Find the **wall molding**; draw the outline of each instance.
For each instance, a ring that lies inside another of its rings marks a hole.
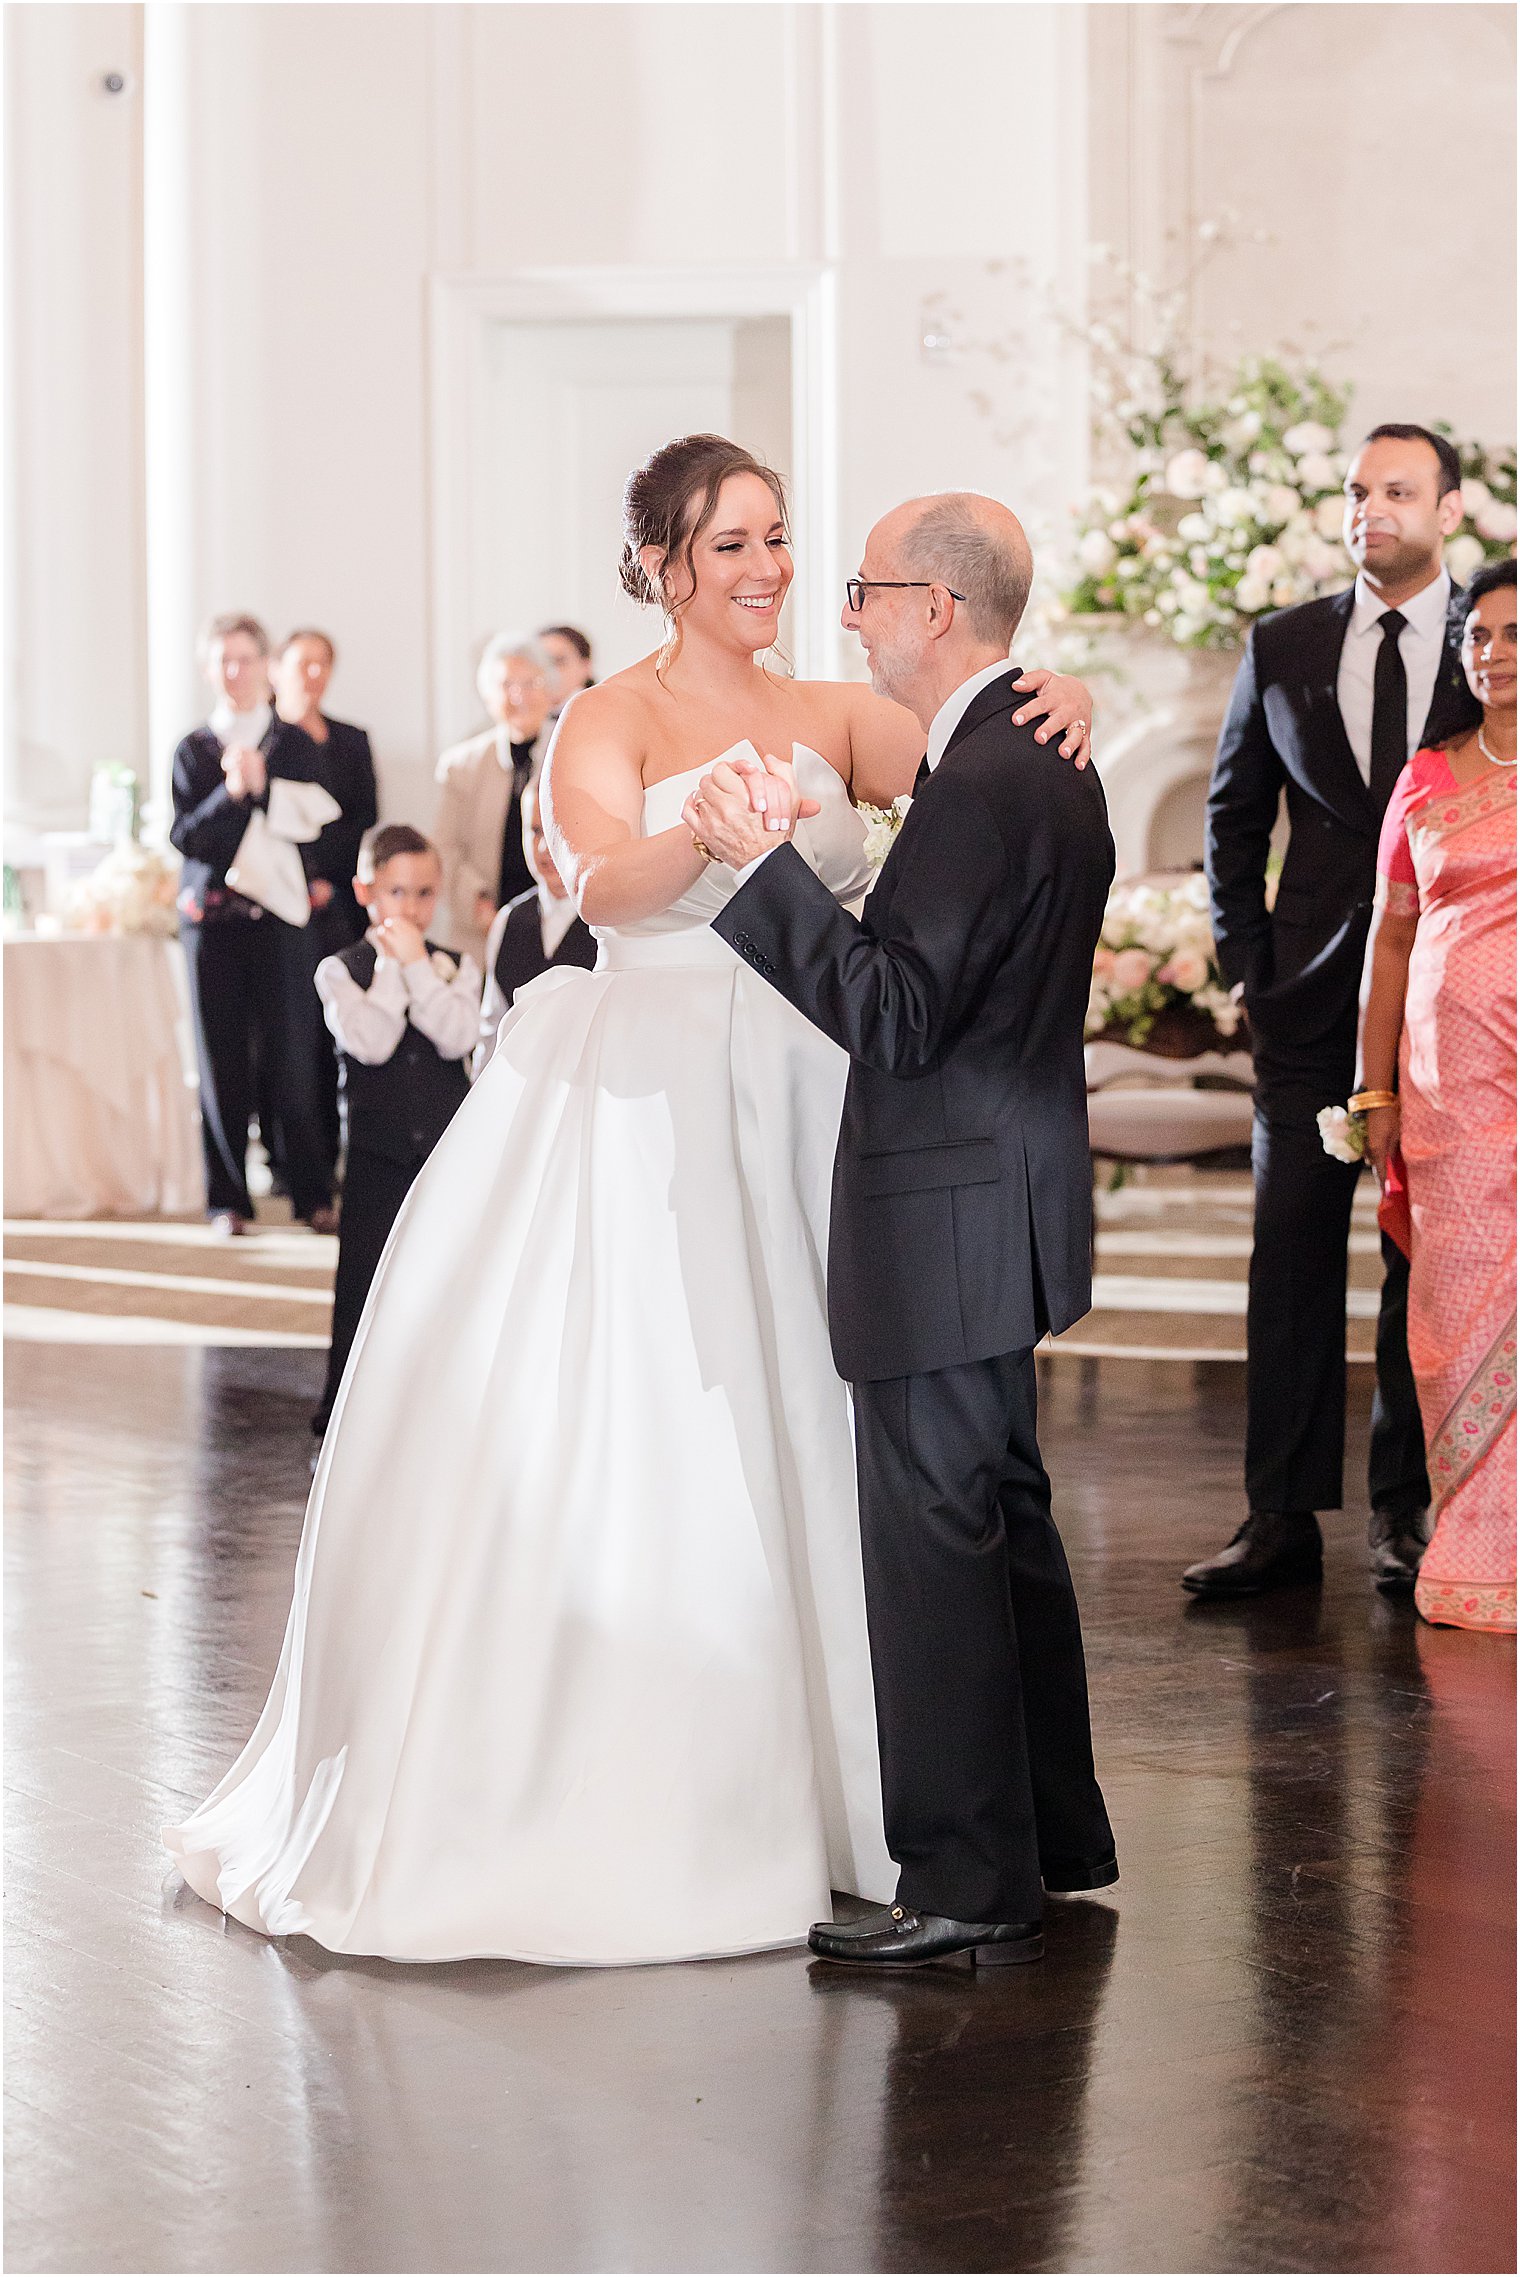
[[[494,324],[616,319],[787,317],[791,321],[794,551],[798,569],[797,662],[801,675],[829,674],[833,663],[839,518],[838,371],[836,285],[831,266],[799,262],[742,269],[641,267],[533,268],[490,274],[437,274],[429,281],[428,402],[431,530],[429,700],[433,747],[440,748],[472,724],[459,716],[460,658],[468,652],[473,629],[470,605],[471,543],[489,328]]]

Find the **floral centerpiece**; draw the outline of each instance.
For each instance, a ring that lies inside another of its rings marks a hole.
[[[1176,1058],[1221,1049],[1235,1036],[1244,1016],[1225,986],[1216,961],[1209,912],[1207,883],[1201,872],[1156,874],[1118,883],[1111,889],[1094,967],[1085,1031],[1089,1040],[1100,1038]]]
[[[1079,512],[1072,573],[1052,612],[1057,618],[1105,616],[1136,620],[1184,646],[1228,649],[1240,643],[1256,616],[1345,588],[1354,572],[1341,542],[1349,390],[1326,377],[1315,360],[1290,353],[1247,358],[1222,377],[1188,366],[1184,291],[1159,296],[1145,279],[1121,264],[1136,313],[1129,339],[1102,321],[1081,328],[1090,358],[1099,461],[1115,471]],[[1446,544],[1452,578],[1463,584],[1483,562],[1509,554],[1517,532],[1515,449],[1459,443],[1464,522]]]
[[[105,856],[90,875],[72,888],[63,909],[63,922],[69,930],[93,934],[173,936],[177,929],[175,898],[178,881],[178,862],[131,839],[123,839]]]

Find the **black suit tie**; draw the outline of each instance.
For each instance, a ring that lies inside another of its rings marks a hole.
[[[912,795],[916,797],[930,777],[932,772],[928,757],[927,752],[920,762],[915,776]]]
[[[1375,808],[1382,815],[1396,782],[1408,759],[1408,693],[1406,672],[1398,641],[1407,621],[1398,610],[1389,610],[1378,619],[1382,640],[1375,667],[1370,759],[1370,787]]]
[[[509,797],[500,856],[497,895],[498,907],[503,906],[535,882],[523,851],[520,803],[522,793],[531,775],[535,743],[513,741],[510,745],[513,782]]]

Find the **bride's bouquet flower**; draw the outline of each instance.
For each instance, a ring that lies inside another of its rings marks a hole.
[[[1364,1115],[1345,1106],[1336,1105],[1322,1108],[1316,1118],[1324,1152],[1334,1159],[1349,1164],[1359,1163],[1365,1159],[1367,1128]]]
[[[873,871],[879,870],[891,849],[912,801],[909,795],[903,794],[885,808],[862,801],[858,802],[857,810],[866,825],[864,852],[868,864]]]
[[[178,862],[133,840],[123,839],[106,855],[91,874],[71,889],[62,914],[69,930],[92,934],[173,937],[177,929],[175,899],[179,870]]]
[[[1161,874],[1116,884],[1110,894],[1094,966],[1085,1031],[1089,1039],[1100,1036],[1138,1048],[1169,1048],[1185,1053],[1214,1048],[1236,1036],[1242,1011],[1225,986],[1215,958],[1206,881],[1200,872],[1172,875]]]

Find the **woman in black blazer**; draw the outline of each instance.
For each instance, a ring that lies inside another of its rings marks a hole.
[[[361,838],[378,820],[377,782],[368,734],[362,728],[327,716],[322,707],[336,660],[335,644],[327,634],[310,627],[294,630],[280,647],[274,671],[275,703],[280,720],[302,731],[317,749],[317,777],[342,810],[303,851],[313,916],[307,931],[308,966],[299,983],[310,996],[317,965],[327,956],[340,953],[363,938],[367,923],[353,890]],[[332,1037],[322,1021],[315,1029],[316,1083],[325,1149],[330,1170],[336,1163],[340,1142],[337,1059]]]
[[[227,885],[253,809],[267,805],[270,779],[317,780],[317,752],[304,734],[275,717],[269,698],[269,641],[256,618],[229,614],[213,620],[202,642],[202,662],[217,699],[209,720],[186,736],[173,754],[171,841],[183,857],[178,904],[197,1046],[208,1209],[227,1234],[243,1234],[253,1214],[246,1173],[247,1128],[257,1100],[267,1148],[276,1123],[295,1214],[323,1232],[334,1229],[331,1176],[316,1102],[313,991],[298,999],[296,977],[307,965],[306,929],[290,925]]]

